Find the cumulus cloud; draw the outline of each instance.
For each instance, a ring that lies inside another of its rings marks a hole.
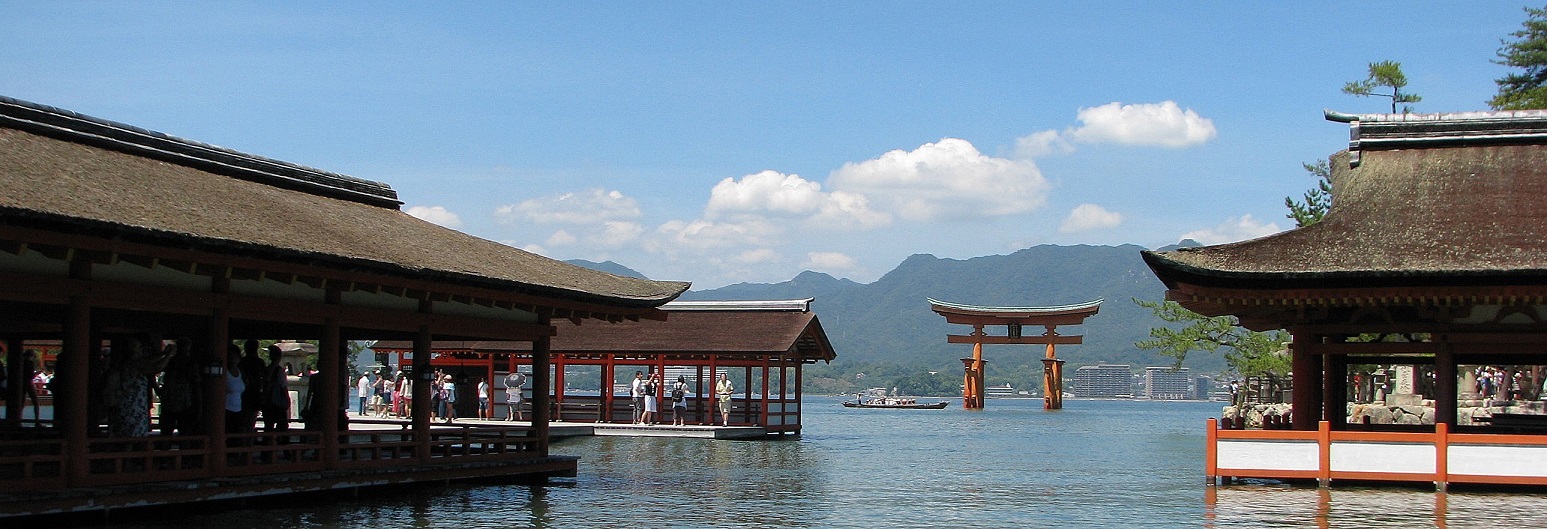
[[[639,218],[642,214],[635,200],[615,190],[606,190],[597,188],[579,192],[564,193],[502,206],[496,209],[496,218],[505,223],[529,222],[539,224],[597,224],[607,221]]]
[[[1058,130],[1045,130],[1016,139],[1016,155],[1022,158],[1034,158],[1051,154],[1065,154],[1073,151],[1073,147]]]
[[[1075,207],[1063,221],[1060,226],[1058,231],[1062,233],[1070,233],[1109,228],[1119,226],[1123,220],[1123,216],[1119,213],[1109,211],[1095,204],[1085,203]]]
[[[463,226],[459,216],[451,212],[442,206],[413,206],[407,209],[406,213],[419,219],[449,228],[458,228]]]
[[[1077,119],[1083,124],[1068,131],[1066,135],[1076,141],[1095,143],[1112,143],[1180,148],[1199,145],[1212,139],[1218,134],[1211,120],[1203,117],[1191,109],[1182,109],[1173,101],[1166,100],[1160,103],[1126,105],[1116,102],[1096,107],[1082,108],[1077,112]]]
[[[946,138],[910,151],[894,150],[874,159],[856,163],[848,163],[832,173],[827,183],[837,192],[853,193],[868,199],[868,207],[911,220],[926,220],[943,217],[998,216],[1028,212],[1045,204],[1049,186],[1035,164],[1028,160],[1014,160],[984,155],[967,140]]]
[[[858,268],[855,259],[845,254],[837,252],[811,252],[807,254],[807,260],[801,266],[808,269],[831,271],[838,271],[853,270]]]
[[[736,262],[746,264],[754,264],[774,262],[778,259],[778,254],[774,250],[766,248],[760,248],[749,250],[742,252],[732,259]]]
[[[609,247],[615,247],[622,246],[636,240],[646,231],[644,227],[637,223],[625,221],[608,221],[603,223],[602,229],[589,236],[587,240],[598,245]]]
[[[767,170],[758,173],[746,175],[739,179],[726,178],[715,185],[705,209],[706,219],[767,217],[805,220],[817,226],[845,228],[873,228],[891,223],[891,216],[870,210],[868,199],[863,195],[841,191],[830,193],[823,192],[821,184],[807,180],[797,175]]]
[[[558,230],[551,234],[544,243],[549,246],[567,246],[572,245],[577,242],[577,238],[565,230]]]
[[[652,249],[659,251],[668,251],[674,248],[682,248],[696,250],[731,248],[739,246],[771,246],[772,238],[782,232],[776,224],[756,219],[740,222],[717,222],[700,219],[691,221],[672,220],[662,224],[655,232],[660,238]]]
[[[1231,217],[1221,224],[1212,228],[1192,231],[1181,235],[1178,240],[1192,239],[1206,245],[1220,244],[1245,240],[1265,236],[1282,231],[1276,223],[1256,221],[1249,213],[1240,217]]]

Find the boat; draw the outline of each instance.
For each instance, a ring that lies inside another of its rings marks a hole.
[[[918,403],[915,399],[894,397],[877,397],[871,399],[856,401],[845,401],[841,403],[844,407],[851,408],[909,409],[942,409],[949,405],[949,401],[942,401],[934,403]]]

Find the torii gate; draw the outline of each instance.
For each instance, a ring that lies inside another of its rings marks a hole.
[[[1102,299],[1079,304],[1043,307],[989,307],[955,304],[928,298],[933,311],[945,317],[948,323],[973,325],[974,330],[971,335],[948,335],[948,343],[973,343],[973,358],[962,358],[965,369],[963,404],[966,409],[983,409],[985,400],[983,344],[1046,344],[1046,355],[1044,359],[1044,409],[1062,409],[1062,361],[1055,356],[1055,344],[1081,344],[1083,336],[1079,335],[1061,335],[1056,332],[1056,325],[1076,325],[1098,312]],[[1042,335],[1022,336],[1022,328],[1029,325],[1046,327]],[[990,325],[1006,325],[1006,335],[987,335],[983,328]]]

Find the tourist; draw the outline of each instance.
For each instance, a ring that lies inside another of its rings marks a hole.
[[[107,392],[106,406],[108,414],[109,434],[114,437],[147,437],[150,433],[149,415],[151,379],[164,368],[176,348],[172,347],[161,350],[158,341],[142,333],[132,338],[114,342],[107,376],[104,385]]]
[[[42,374],[37,371],[38,362],[37,353],[34,349],[25,349],[20,363],[22,386],[22,402],[23,406],[30,397],[34,413],[34,422],[39,421],[40,407],[38,399],[39,391],[39,385],[34,382]]]
[[[490,386],[487,382],[484,377],[479,377],[477,386],[476,387],[478,403],[477,415],[479,420],[487,420],[492,419],[492,410],[490,407],[490,401],[491,397],[490,390]]]
[[[249,339],[243,344],[244,354],[240,362],[240,367],[244,384],[244,392],[242,396],[242,419],[245,431],[251,431],[263,404],[266,386],[264,378],[265,365],[258,352],[259,344],[258,340]]]
[[[447,374],[443,377],[441,393],[442,402],[444,407],[443,414],[444,422],[450,423],[457,417],[454,405],[457,400],[456,385],[451,375]]]
[[[288,373],[285,366],[282,362],[283,351],[276,345],[270,345],[267,349],[270,363],[265,378],[267,386],[264,391],[264,401],[262,407],[264,430],[268,432],[289,431],[291,400],[289,394]]]
[[[394,404],[394,410],[398,418],[406,417],[411,413],[412,389],[412,381],[409,375],[401,371],[398,374],[397,387],[395,392],[396,400]]]
[[[644,412],[643,401],[644,384],[643,379],[643,372],[637,370],[630,385],[630,396],[632,400],[632,422],[637,425],[640,424]]]
[[[247,429],[242,426],[241,418],[243,409],[242,404],[245,391],[245,385],[240,366],[242,358],[240,349],[232,343],[228,348],[228,354],[226,363],[225,380],[226,395],[224,408],[226,413],[225,424],[225,432],[229,434],[236,434],[245,433]],[[248,423],[249,428],[252,423]]]
[[[430,400],[428,411],[431,422],[440,416],[443,416],[444,399],[442,373],[437,369],[433,373],[430,379]]]
[[[722,417],[721,426],[729,426],[729,418],[731,405],[731,401],[734,390],[727,373],[721,373],[719,381],[716,383],[715,390],[719,408]]]
[[[199,416],[201,388],[198,363],[192,360],[190,352],[191,342],[187,337],[180,337],[174,341],[174,353],[169,360],[164,373],[162,385],[159,389],[161,430],[163,435],[198,433],[201,429],[199,422]]]
[[[366,415],[366,404],[368,399],[371,395],[372,386],[373,387],[369,372],[362,372],[360,377],[357,381],[356,386],[358,400],[359,404],[358,413],[362,417]]]
[[[522,388],[526,381],[526,376],[518,371],[513,371],[505,377],[504,382],[508,408],[507,421],[524,420],[523,414],[521,408],[523,397],[523,393]]]
[[[684,376],[679,375],[677,381],[672,384],[670,391],[670,396],[672,404],[673,422],[673,426],[684,426],[686,411],[686,384]]]
[[[643,390],[644,398],[643,396],[644,411],[641,417],[641,422],[646,425],[653,425],[658,412],[659,402],[657,389],[659,385],[660,380],[658,375],[652,372],[645,380]]]

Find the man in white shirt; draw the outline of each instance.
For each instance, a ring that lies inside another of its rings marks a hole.
[[[642,415],[644,411],[644,397],[645,393],[643,375],[642,371],[636,371],[634,378],[630,385],[630,395],[633,401],[632,420],[634,424],[640,424],[642,420]]]

